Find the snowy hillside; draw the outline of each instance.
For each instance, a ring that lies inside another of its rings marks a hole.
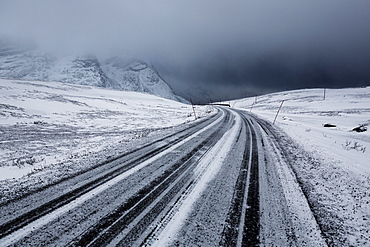
[[[288,91],[233,101],[230,105],[253,113],[272,123],[281,104],[282,100],[284,100],[280,113],[276,120],[275,126],[289,135],[293,139],[286,142],[295,142],[295,150],[285,150],[295,160],[295,164],[292,168],[310,201],[311,205],[319,217],[317,220],[325,231],[340,239],[340,243],[333,241],[332,246],[355,246],[368,246],[370,242],[369,234],[370,224],[370,119],[370,87],[364,88],[328,89],[324,98],[324,89],[312,89]],[[304,153],[308,154],[311,160],[304,160]],[[355,131],[358,126],[361,132]],[[283,134],[280,139],[284,139]]]
[[[143,92],[182,102],[187,102],[175,94],[171,88],[160,76],[154,67],[145,62],[137,60],[126,60],[117,57],[109,59],[106,61],[100,61],[95,57],[91,55],[57,57],[34,50],[23,50],[15,46],[7,45],[4,43],[0,43],[0,77],[7,78],[31,80],[64,82],[85,85],[95,86],[130,91]]]
[[[86,86],[55,82],[27,81],[0,79],[0,180],[8,178],[17,178],[29,173],[35,173],[42,170],[44,173],[52,170],[64,173],[66,169],[75,172],[90,164],[129,149],[132,141],[148,142],[147,136],[162,135],[168,128],[195,120],[191,106],[156,96],[142,93],[103,89],[98,87]],[[202,116],[206,111],[206,107],[197,107],[197,115]]]
[[[363,151],[359,148],[346,151],[346,141],[351,142],[349,146],[353,146],[355,142],[361,146],[370,148],[370,131],[358,132],[352,130],[356,127],[363,126],[366,130],[370,124],[370,87],[365,88],[327,89],[324,101],[324,89],[312,89],[288,91],[239,100],[235,101],[231,103],[234,107],[248,110],[273,122],[282,100],[284,100],[281,110],[276,121],[276,125],[280,127],[291,136],[301,143],[305,148],[316,152],[325,156],[332,156],[344,163],[351,168],[355,168],[362,172],[370,173],[370,151],[365,149]],[[331,124],[337,127],[324,127],[325,124]]]

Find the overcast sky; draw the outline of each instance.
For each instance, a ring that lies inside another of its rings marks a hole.
[[[0,0],[0,35],[8,37],[33,41],[43,49],[54,52],[89,52],[101,57],[116,55],[145,59],[151,61],[166,81],[174,88],[176,92],[185,96],[199,98],[199,92],[204,92],[210,100],[231,98],[287,89],[314,87],[341,87],[370,85],[370,0],[237,0],[233,1],[209,0],[184,1],[170,0],[108,0],[100,1],[90,0],[28,1]]]

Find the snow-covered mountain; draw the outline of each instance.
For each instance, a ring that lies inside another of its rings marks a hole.
[[[172,89],[161,77],[154,67],[149,63],[138,60],[131,60],[125,59],[118,57],[114,57],[105,61],[101,64],[101,68],[105,75],[109,78],[106,87],[111,88],[122,90],[141,92],[149,93],[169,99],[176,100],[176,101],[185,102],[185,100],[179,96],[175,95]]]
[[[159,74],[151,64],[140,60],[126,59],[116,57],[103,61],[99,61],[94,55],[85,55],[58,57],[35,50],[25,50],[13,45],[8,44],[0,41],[0,77],[7,78],[33,80],[50,81],[65,82],[84,85],[88,85],[130,91],[143,92],[182,102],[186,102],[184,99],[176,95],[168,84],[161,78]]]

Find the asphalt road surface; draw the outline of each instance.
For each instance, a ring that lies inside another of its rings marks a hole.
[[[0,207],[0,246],[261,246],[326,246],[307,201],[288,164],[293,159],[284,155],[283,148],[273,133],[274,129],[270,124],[247,113],[220,106],[217,114],[188,127],[132,151],[98,165],[87,171],[16,200],[8,202]]]

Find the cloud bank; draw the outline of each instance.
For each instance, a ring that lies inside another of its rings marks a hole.
[[[211,99],[236,97],[278,90],[307,87],[336,87],[369,85],[370,51],[370,2],[366,0],[351,1],[341,0],[280,1],[266,0],[207,1],[203,0],[191,1],[162,0],[152,1],[85,0],[77,1],[68,0],[60,1],[0,1],[0,35],[14,38],[31,40],[44,50],[58,53],[79,52],[87,52],[103,56],[121,55],[146,59],[152,62],[172,87],[179,93],[188,97],[196,87],[200,87],[210,94]]]

